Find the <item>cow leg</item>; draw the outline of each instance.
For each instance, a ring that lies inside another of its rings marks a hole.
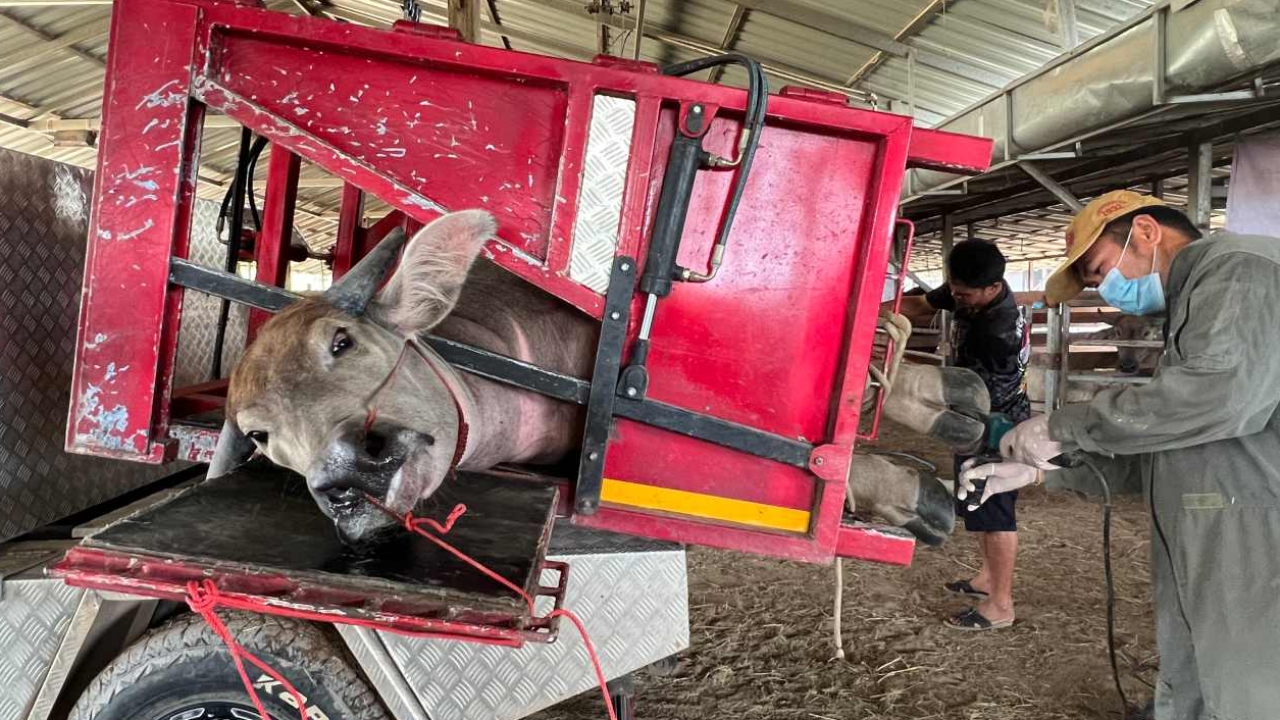
[[[876,515],[896,526],[905,528],[927,545],[941,545],[954,529],[954,502],[950,493],[937,479],[918,469],[895,464],[883,456],[858,453],[853,456],[848,483],[850,498],[854,510]]]
[[[892,390],[884,402],[884,412],[886,416],[911,430],[941,441],[960,454],[973,451],[981,442],[985,428],[983,419],[990,411],[989,394],[981,378],[971,370],[953,367],[941,367],[905,364],[900,366]]]

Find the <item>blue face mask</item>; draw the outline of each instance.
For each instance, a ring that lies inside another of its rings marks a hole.
[[[1153,255],[1152,268],[1149,274],[1135,278],[1127,278],[1117,269],[1127,250],[1132,233],[1131,227],[1119,260],[1116,265],[1107,274],[1098,289],[1103,300],[1123,313],[1131,315],[1147,315],[1158,314],[1164,311],[1166,306],[1161,279],[1155,268],[1155,256]]]

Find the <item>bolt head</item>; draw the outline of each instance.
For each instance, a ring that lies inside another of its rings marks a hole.
[[[615,321],[620,319],[620,313],[616,311],[612,311],[610,315],[610,319],[615,320]]]
[[[820,466],[824,464],[824,458],[820,457],[816,457],[814,461],[814,465]]]
[[[599,459],[599,452],[592,452],[588,454],[588,459],[593,462]]]
[[[628,263],[625,262],[620,265],[620,269],[625,272],[626,272],[630,271],[631,267],[632,266]]]
[[[634,397],[639,394],[637,388],[633,387],[626,388],[626,393],[628,397]]]
[[[692,107],[691,112],[694,114],[701,114],[703,110],[700,105],[696,105]]]

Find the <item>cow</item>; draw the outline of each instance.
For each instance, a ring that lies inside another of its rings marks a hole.
[[[1124,315],[1109,327],[1100,331],[1072,334],[1072,340],[1159,341],[1163,339],[1162,319],[1157,317],[1132,316]],[[1153,375],[1163,349],[1157,347],[1117,347],[1116,370],[1123,375],[1148,376]],[[1071,381],[1066,385],[1063,403],[1081,403],[1090,401],[1099,391],[1119,384]],[[1027,372],[1027,395],[1033,402],[1044,402],[1044,366],[1034,362]]]
[[[591,375],[598,336],[598,324],[569,306],[489,262],[475,262],[497,226],[488,212],[470,210],[445,214],[419,231],[405,249],[396,273],[379,289],[405,241],[402,231],[388,237],[327,291],[298,300],[265,324],[231,375],[225,423],[209,473],[214,477],[256,453],[303,475],[319,509],[334,521],[341,539],[353,545],[372,541],[396,524],[390,513],[402,514],[436,491],[454,468],[480,471],[505,463],[550,464],[576,451],[584,419],[582,407],[455,370],[421,340],[427,333],[511,357],[544,369],[585,379]],[[865,470],[889,475],[873,483],[853,483],[858,508],[874,511],[935,544],[950,533],[953,521],[952,500],[942,484],[911,469],[888,470],[879,462],[863,462]],[[943,398],[941,381],[900,381]],[[947,413],[939,411],[913,415],[928,426]]]

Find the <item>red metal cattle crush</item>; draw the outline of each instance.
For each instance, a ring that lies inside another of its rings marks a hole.
[[[707,152],[734,158],[749,98],[743,90],[661,75],[651,66],[603,58],[583,63],[465,44],[445,29],[408,24],[380,30],[211,0],[116,0],[67,444],[69,451],[154,463],[183,456],[207,460],[209,433],[182,426],[170,400],[182,396],[185,408],[206,409],[218,402],[216,389],[174,393],[171,383],[184,289],[170,280],[172,260],[187,256],[202,120],[208,106],[273,142],[263,230],[258,241],[259,281],[281,283],[300,156],[347,182],[338,263],[349,264],[397,219],[364,233],[352,225],[361,192],[373,194],[414,222],[428,222],[443,211],[481,207],[496,215],[500,228],[485,257],[598,319],[605,320],[605,284],[592,280],[591,262],[607,276],[613,257],[636,258],[642,271],[674,140],[696,136]],[[990,141],[913,128],[907,117],[852,109],[828,94],[785,89],[768,99],[767,119],[719,274],[707,283],[680,283],[660,302],[648,356],[647,400],[746,428],[809,450],[799,463],[781,462],[618,416],[606,446],[599,509],[576,506],[574,521],[613,531],[815,561],[842,555],[908,563],[912,541],[867,528],[839,526],[904,169],[909,166],[980,172],[990,160]],[[679,265],[705,270],[738,170],[698,170],[679,247]],[[634,345],[644,300],[636,293],[622,300],[630,315],[624,345]],[[612,171],[621,190],[612,204],[595,196]],[[709,120],[694,129],[690,112]]]

